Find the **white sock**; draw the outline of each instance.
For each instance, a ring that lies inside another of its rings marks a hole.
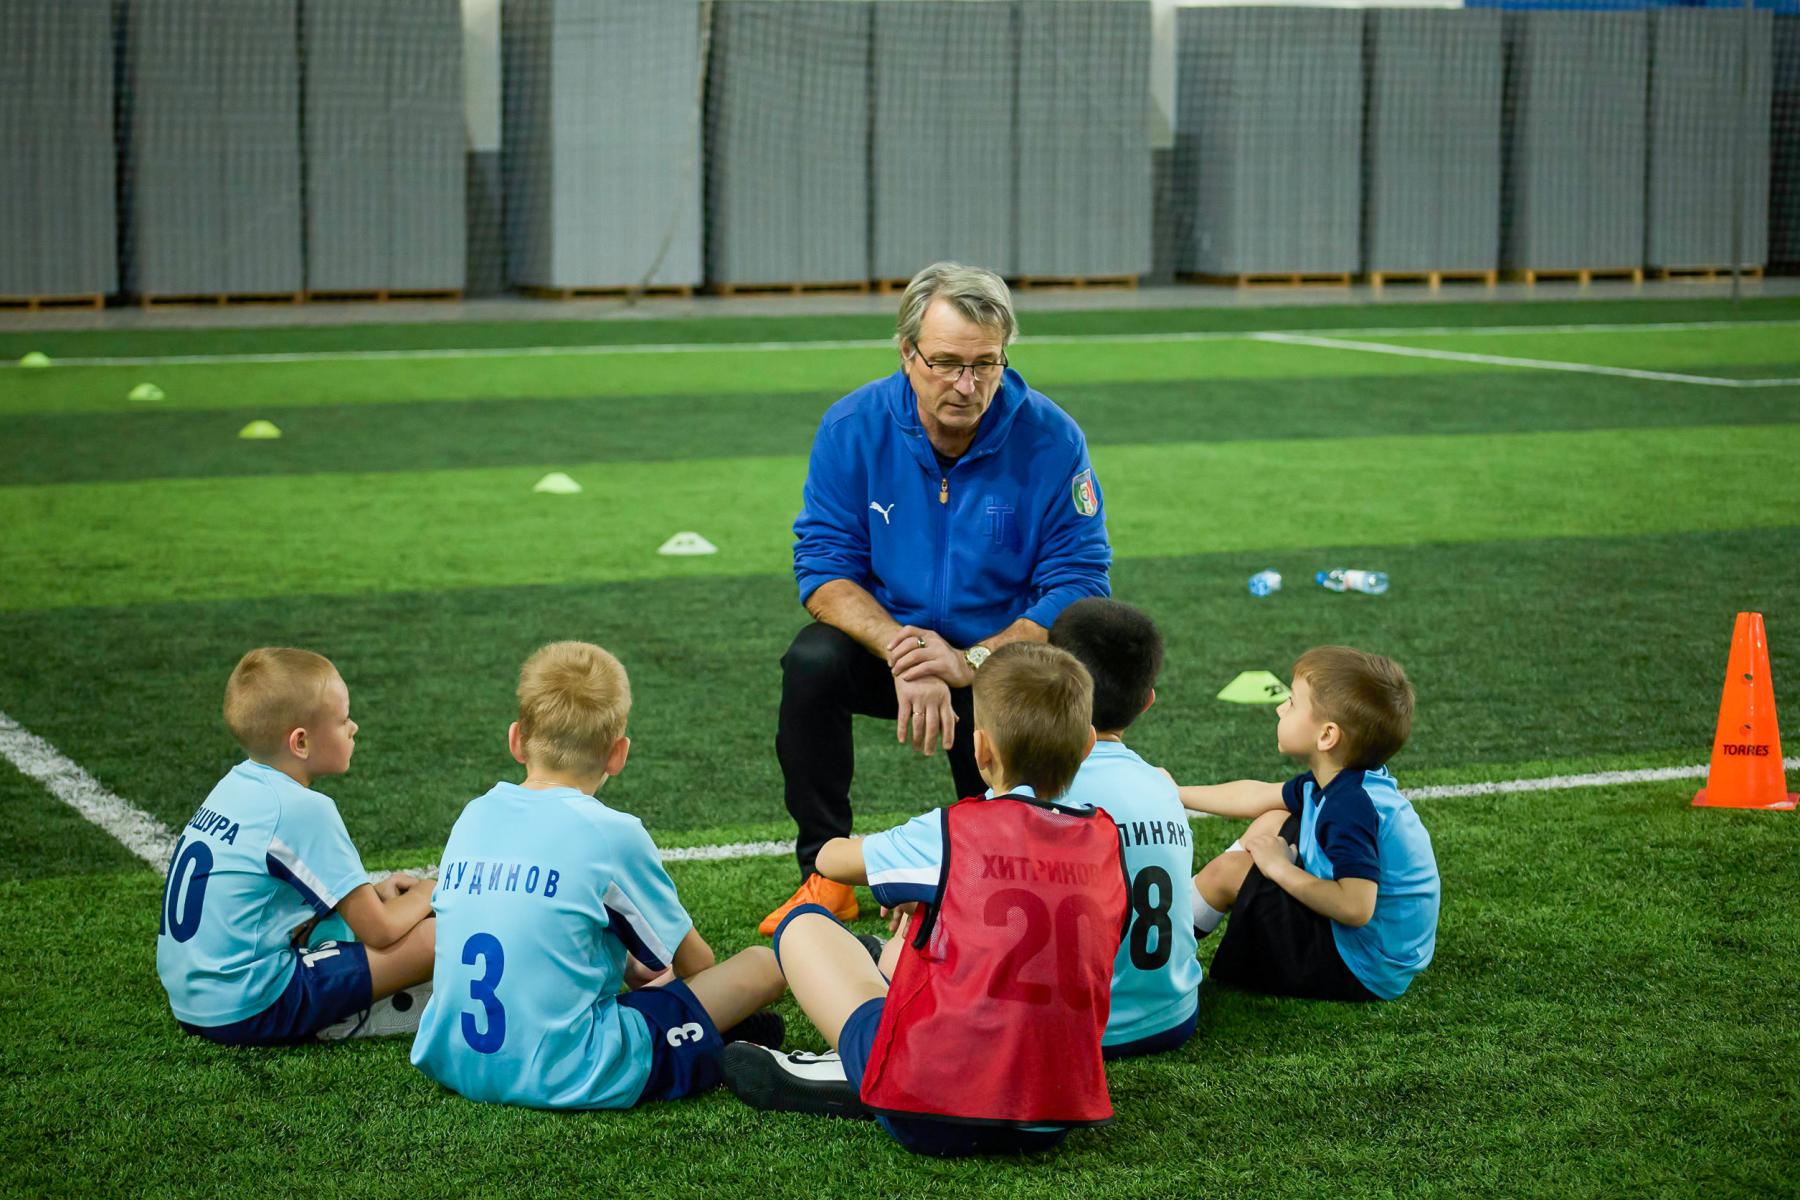
[[[1232,844],[1226,848],[1226,853],[1235,852],[1241,852],[1245,850],[1241,840],[1235,840]]]
[[[1226,914],[1215,909],[1203,898],[1197,886],[1194,885],[1192,898],[1194,927],[1197,937],[1204,937],[1216,929]]]

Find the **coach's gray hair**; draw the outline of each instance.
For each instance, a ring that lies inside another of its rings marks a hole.
[[[971,323],[1001,332],[1003,346],[1011,343],[1019,333],[1008,286],[999,276],[985,269],[944,261],[932,264],[916,274],[906,288],[900,303],[896,335],[897,344],[916,346],[924,315],[932,300],[941,296],[949,300],[959,314]]]

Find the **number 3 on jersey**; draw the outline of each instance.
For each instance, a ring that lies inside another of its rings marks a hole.
[[[504,1042],[506,1033],[505,1010],[495,992],[504,971],[504,951],[498,939],[487,933],[475,933],[466,941],[460,959],[465,966],[474,966],[479,959],[485,968],[481,977],[470,979],[469,996],[483,1007],[486,1028],[479,1028],[475,1013],[465,1010],[461,1016],[461,1031],[467,1044],[478,1053],[492,1054],[498,1051]]]

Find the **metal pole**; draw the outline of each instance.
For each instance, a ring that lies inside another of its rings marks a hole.
[[[1743,211],[1746,188],[1745,173],[1749,156],[1746,142],[1749,135],[1749,79],[1754,15],[1753,0],[1743,0],[1738,74],[1737,135],[1734,141],[1731,199],[1731,299],[1734,306],[1741,302],[1741,274],[1743,230]]]

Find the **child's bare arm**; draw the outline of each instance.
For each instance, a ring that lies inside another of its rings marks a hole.
[[[1373,917],[1379,887],[1374,880],[1358,878],[1327,880],[1312,874],[1288,859],[1287,843],[1275,834],[1246,835],[1244,846],[1263,875],[1315,912],[1348,927],[1361,927]]]
[[[1189,810],[1230,818],[1252,819],[1266,812],[1283,808],[1282,785],[1253,780],[1238,780],[1222,784],[1178,786],[1178,793],[1182,804]]]
[[[672,965],[677,976],[686,979],[716,965],[716,954],[694,927],[690,929],[674,952]]]
[[[397,895],[391,900],[384,900],[373,885],[365,884],[354,889],[339,905],[337,910],[360,942],[374,949],[386,949],[399,941],[424,919],[432,915],[430,887],[417,886]]]
[[[384,902],[391,902],[400,896],[422,885],[423,881],[407,872],[396,871],[374,885],[377,896]]]
[[[624,981],[627,988],[633,991],[662,982],[671,977],[673,972],[666,968],[661,971],[656,971],[640,962],[636,957],[628,953],[624,965]]]
[[[853,836],[835,838],[826,843],[817,856],[815,867],[820,874],[839,883],[854,885],[866,885],[868,881],[862,847],[862,838]]]

